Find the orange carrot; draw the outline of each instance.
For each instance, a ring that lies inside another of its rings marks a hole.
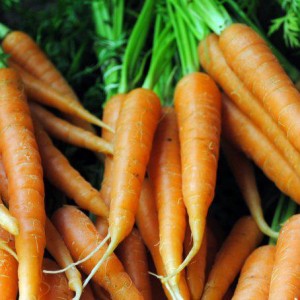
[[[81,296],[80,300],[96,300],[96,299],[93,292],[92,288],[90,284],[88,284],[83,291],[82,295]],[[102,300],[101,297],[100,299]],[[103,300],[105,300],[104,298]]]
[[[243,217],[238,220],[229,234],[217,255],[215,262],[207,280],[202,298],[204,300],[222,299],[227,290],[241,269],[245,261],[252,251],[258,246],[261,241],[263,236],[253,219],[247,216],[248,217]]]
[[[237,286],[234,293],[232,300],[250,300],[254,299],[261,300],[268,299],[272,271],[274,263],[275,253],[275,246],[267,245],[258,248],[248,257],[242,269]]]
[[[8,183],[7,178],[3,164],[2,157],[1,153],[0,155],[0,195],[2,196],[2,200],[3,200],[5,204],[8,204],[9,199],[8,190]]]
[[[95,226],[99,234],[103,237],[105,237],[106,236],[108,232],[108,228],[109,226],[107,218],[97,217],[95,224]]]
[[[30,109],[33,114],[39,121],[48,133],[55,138],[76,146],[85,148],[95,152],[98,152],[106,154],[112,154],[113,152],[112,145],[103,139],[99,137],[95,134],[91,132],[76,126],[62,119],[57,117],[39,105],[34,103],[30,103]]]
[[[4,250],[0,248],[0,291],[1,299],[10,300],[15,300],[17,296],[18,290],[18,274],[17,270],[18,266],[18,262],[16,260],[11,254]],[[14,249],[14,238],[10,234],[0,227],[0,239],[4,240],[11,249]]]
[[[298,120],[300,116],[300,94],[292,82],[279,63],[276,57],[263,39],[251,28],[243,24],[232,24],[225,29],[220,36],[219,44],[229,65],[237,75],[244,83],[251,93],[253,93],[277,123],[285,132],[290,142],[295,146],[298,151],[300,150],[300,143],[298,138],[300,131],[300,124]]]
[[[288,140],[285,133],[277,124],[266,111],[261,104],[237,76],[228,65],[219,46],[217,35],[211,34],[200,44],[199,51],[199,56],[202,64],[205,69],[216,81],[235,104],[244,114],[252,120],[252,121],[277,148],[298,174],[300,177],[300,154]]]
[[[148,271],[149,271],[147,259],[146,250],[140,235],[137,229],[133,228],[132,232],[126,237],[116,250],[116,253],[123,265],[125,270],[128,274],[137,288],[140,292],[145,300],[152,300],[150,281]]]
[[[9,69],[0,69],[0,123],[0,147],[2,154],[3,163],[8,180],[8,190],[11,214],[16,218],[19,224],[20,232],[15,241],[17,254],[19,259],[18,275],[19,279],[19,300],[35,299],[37,296],[41,279],[41,272],[42,260],[46,241],[44,227],[45,221],[44,194],[43,173],[39,154],[33,131],[32,121],[21,81],[16,71]]]
[[[199,252],[196,254],[187,267],[186,273],[186,277],[192,300],[200,299],[202,294],[205,282],[206,255],[207,251],[207,238],[205,233]],[[189,226],[187,226],[185,236],[184,247],[184,251],[187,255],[190,251],[192,246],[192,242],[191,233]]]
[[[207,211],[213,199],[214,195],[217,168],[219,153],[219,146],[221,123],[221,95],[214,81],[207,75],[203,73],[191,73],[180,80],[176,88],[174,98],[175,109],[178,116],[179,132],[181,148],[182,170],[182,183],[183,199],[186,207],[193,240],[193,247],[177,271],[179,271],[186,267],[193,257],[199,251],[204,233]]]
[[[114,146],[114,159],[112,176],[111,199],[111,203],[109,217],[109,232],[108,236],[111,240],[106,252],[87,278],[85,284],[90,280],[99,266],[111,255],[118,245],[132,230],[134,223],[140,195],[152,144],[154,134],[160,114],[160,101],[153,91],[142,88],[137,88],[128,93],[122,106],[120,116],[118,121]]]
[[[91,288],[93,292],[93,293],[96,297],[97,299],[106,300],[111,300],[111,298],[108,292],[106,292],[106,290],[101,287],[101,286],[94,282],[89,283],[91,284]],[[89,286],[89,285],[90,284],[86,285]]]
[[[96,229],[90,219],[80,211],[74,207],[70,206],[64,206],[55,212],[52,220],[57,229],[63,237],[65,243],[69,249],[72,256],[75,260],[79,260],[80,258],[84,257],[97,247],[97,246],[102,240]],[[94,281],[106,289],[110,294],[113,299],[128,299],[132,300],[139,299],[143,299],[128,275],[124,270],[122,265],[115,255],[113,253],[103,266],[99,268],[93,277]],[[79,265],[85,274],[89,274],[97,263],[101,258],[106,250],[105,244],[104,247],[100,249],[88,260]]]
[[[46,245],[47,249],[52,256],[54,258],[61,268],[65,268],[71,264],[74,263],[70,253],[64,242],[54,226],[51,221],[47,217],[45,229],[46,231]],[[75,292],[75,299],[80,299],[82,292],[82,284],[81,275],[79,271],[74,267],[66,270],[66,276],[68,280],[68,285],[70,289]]]
[[[42,160],[45,175],[52,184],[62,191],[70,198],[74,200],[80,207],[100,216],[107,217],[108,215],[108,209],[102,199],[99,192],[79,174],[79,172],[72,167],[66,158],[53,144],[51,140],[43,129],[35,121],[35,132]]]
[[[21,77],[23,82],[24,82],[25,90],[29,99],[32,99],[38,102],[48,106],[53,107],[67,114],[75,116],[81,119],[93,124],[107,129],[112,131],[112,129],[104,123],[98,118],[89,112],[84,108],[80,106],[71,99],[61,94],[56,90],[50,87],[44,82],[28,73],[27,71],[13,64],[13,68],[17,70]]]
[[[186,213],[183,201],[182,190],[181,167],[179,138],[176,115],[174,109],[170,107],[164,107],[162,111],[161,118],[154,138],[152,150],[148,167],[149,175],[154,188],[159,223],[160,253],[164,264],[164,268],[167,275],[172,274],[180,265],[182,261],[183,249],[183,243],[185,234],[186,220]],[[170,282],[171,287],[176,293],[178,289],[178,282],[180,277],[178,272],[177,276],[173,277]]]
[[[67,300],[71,300],[72,298],[72,293],[68,286],[67,280],[64,274],[43,274],[42,281],[40,287],[39,294],[37,298],[39,300],[52,300],[56,299]],[[46,259],[43,260],[43,268],[51,270],[54,270],[58,268],[58,265],[52,260],[46,258]]]
[[[159,231],[158,218],[154,194],[152,185],[147,177],[143,183],[142,191],[139,202],[138,210],[136,216],[136,223],[142,238],[145,244],[149,250],[153,259],[157,273],[162,276],[166,276],[165,275],[164,265],[159,250]],[[180,293],[184,299],[189,299],[189,292],[187,284],[185,279],[184,272],[182,272],[180,278],[179,285]],[[167,287],[164,285],[165,294],[167,295],[168,299],[172,299]]]
[[[289,164],[285,160],[280,153],[275,147],[249,119],[227,98],[224,95],[223,100],[223,131],[224,135],[228,140],[239,148],[259,166],[265,174],[268,177],[273,181],[282,192],[286,194],[299,203],[300,203],[300,190],[294,187],[300,186],[299,178]]]
[[[300,286],[298,283],[300,276],[300,262],[298,254],[300,250],[299,244],[300,236],[300,215],[298,214],[291,217],[283,226],[280,231],[279,237],[277,241],[274,265],[272,273],[270,286],[269,299],[275,300],[284,299],[296,299],[300,297]]]
[[[255,178],[254,170],[249,160],[239,151],[233,146],[223,141],[222,146],[224,152],[228,163],[247,205],[252,216],[255,221],[262,232],[267,235],[274,238],[278,238],[278,233],[272,230],[264,218],[263,214],[263,210],[261,205],[261,201],[258,189]]]

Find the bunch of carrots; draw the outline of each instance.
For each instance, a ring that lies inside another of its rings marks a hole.
[[[300,201],[300,143],[296,141],[300,130],[300,94],[293,81],[300,73],[281,53],[272,46],[260,28],[250,20],[234,1],[229,1],[229,7],[239,14],[242,23],[235,23],[230,11],[217,0],[188,1],[184,0],[144,0],[130,32],[125,31],[127,15],[124,0],[93,0],[88,4],[93,15],[95,40],[94,50],[98,61],[97,76],[102,77],[105,99],[102,112],[92,113],[86,109],[73,89],[44,51],[28,33],[0,24],[0,299],[8,300],[51,299],[206,299],[298,299],[300,295],[300,245],[300,216],[297,212]],[[225,158],[249,213],[239,216],[230,231],[226,232],[211,211],[217,189],[217,179],[220,153]],[[57,145],[57,140],[91,152],[104,169],[99,190],[76,169]],[[252,161],[282,193],[280,200],[274,199],[270,226],[261,198]],[[49,210],[49,182],[53,189],[59,190],[68,200],[55,203],[55,212]]]

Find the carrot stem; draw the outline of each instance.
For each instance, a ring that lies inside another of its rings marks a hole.
[[[0,23],[0,40],[4,39],[7,34],[12,30],[3,24],[1,23]]]

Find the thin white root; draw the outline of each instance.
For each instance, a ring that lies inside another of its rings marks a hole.
[[[0,239],[0,249],[1,249],[7,252],[11,255],[18,261],[18,257],[15,251],[14,251],[8,246],[6,241],[1,238]]]

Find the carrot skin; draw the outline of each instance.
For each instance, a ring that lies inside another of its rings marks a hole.
[[[88,217],[76,208],[71,206],[64,206],[54,213],[52,220],[57,229],[63,237],[65,243],[69,249],[74,260],[78,260],[88,255],[102,241],[102,237],[98,233],[95,227]],[[113,253],[101,268],[98,269],[93,279],[97,283],[106,289],[110,294],[113,300],[116,299],[122,299],[120,300],[130,299],[134,300],[143,298],[138,291],[128,275],[125,271],[121,263]],[[93,268],[103,255],[107,247],[105,245],[100,249],[88,260],[79,265],[85,274],[89,274]]]
[[[300,148],[300,143],[299,139],[300,125],[299,119],[300,113],[300,94],[288,76],[280,65],[277,59],[263,39],[251,28],[243,24],[232,24],[223,31],[220,37],[219,43],[228,64],[247,87],[251,93],[256,96],[275,121],[285,132],[288,139],[295,147],[299,152]]]
[[[219,40],[217,36],[211,33],[205,40],[201,42],[198,49],[201,63],[207,72],[211,75],[240,110],[252,120],[252,121],[278,149],[298,174],[300,177],[300,154],[288,139],[285,133],[266,111],[260,102],[249,90],[229,66],[226,61],[224,56],[219,46]]]
[[[261,300],[267,300],[269,295],[269,291],[272,271],[274,263],[275,253],[276,247],[269,245],[265,245],[267,246],[262,246],[253,251],[246,261],[241,271],[238,283],[233,296],[232,300],[250,300],[254,299]]]
[[[223,130],[224,137],[236,146],[255,162],[256,165],[259,166],[268,178],[273,181],[282,192],[288,195],[297,202],[300,203],[300,189],[294,187],[300,186],[300,179],[290,165],[286,161],[280,153],[275,147],[249,119],[227,98],[223,97],[223,119],[224,123]]]
[[[43,173],[40,156],[34,135],[32,122],[22,83],[17,73],[11,69],[1,69],[0,72],[0,138],[0,148],[2,152],[3,163],[8,179],[8,190],[10,206],[10,212],[18,221],[20,228],[20,234],[15,238],[16,251],[19,258],[19,262],[18,271],[20,300],[36,299],[41,279],[41,272],[42,260],[46,241],[44,228],[45,224],[44,194]]]
[[[236,223],[218,253],[213,266],[208,277],[202,297],[203,300],[207,300],[222,299],[228,289],[241,269],[245,261],[250,254],[260,243],[263,237],[263,236],[252,217],[241,217]]]
[[[298,254],[300,250],[300,233],[299,229],[300,223],[300,215],[298,214],[291,217],[283,226],[280,231],[279,237],[277,241],[274,265],[271,278],[270,290],[269,295],[269,299],[275,300],[284,299],[296,299],[300,297],[300,284],[298,284],[300,276],[300,262]]]

